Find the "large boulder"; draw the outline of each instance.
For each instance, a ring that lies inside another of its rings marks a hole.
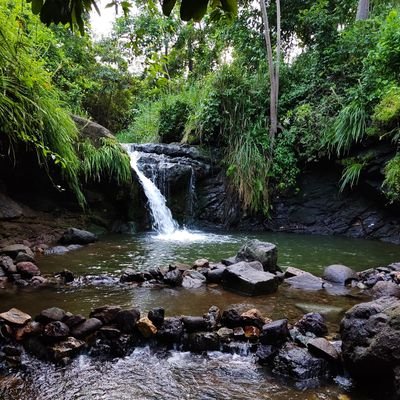
[[[248,262],[240,262],[226,268],[223,273],[222,280],[222,286],[226,289],[246,295],[253,296],[272,293],[276,291],[280,282],[277,277],[271,273],[257,270],[251,266]]]
[[[391,381],[393,385],[393,391],[397,391],[397,398],[400,398],[400,387],[396,385],[400,378],[400,300],[393,297],[383,297],[373,301],[356,305],[347,311],[341,323],[342,351],[344,362],[351,375],[356,379],[366,383]]]
[[[20,262],[16,264],[16,266],[18,273],[20,273],[23,278],[32,278],[33,276],[37,276],[41,274],[40,270],[34,263],[25,261],[27,262]]]
[[[32,257],[34,256],[33,252],[32,251],[29,247],[22,244],[12,244],[14,245],[9,245],[1,248],[0,250],[0,254],[3,254],[9,256],[14,259],[20,252],[25,253]]]
[[[68,230],[64,232],[64,233],[60,239],[59,242],[64,245],[77,244],[84,245],[95,242],[98,240],[97,236],[91,232],[75,228],[69,228]]]
[[[374,298],[377,298],[387,296],[391,296],[395,297],[400,298],[400,286],[397,284],[393,282],[389,281],[379,281],[373,286],[372,291]]]
[[[236,261],[258,261],[262,264],[265,271],[274,272],[278,270],[277,263],[277,254],[278,256],[277,248],[274,244],[266,242],[262,242],[256,239],[247,242],[239,251],[236,257]]]
[[[343,285],[347,284],[353,280],[357,280],[357,273],[353,270],[347,266],[338,264],[334,264],[329,266],[325,268],[323,275],[323,279],[324,279],[330,282],[343,284]]]

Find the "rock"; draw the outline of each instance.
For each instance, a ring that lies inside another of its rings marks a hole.
[[[222,325],[225,326],[229,328],[233,328],[237,327],[242,326],[242,321],[241,316],[237,309],[235,308],[231,308],[224,310],[222,314],[221,321]]]
[[[225,266],[224,268],[218,268],[210,270],[207,275],[207,282],[210,283],[217,283],[217,284],[221,283],[224,270],[225,270]]]
[[[149,338],[153,336],[157,333],[157,329],[150,319],[146,317],[141,317],[137,323],[137,328],[144,338]]]
[[[20,273],[23,278],[31,278],[34,276],[40,275],[41,273],[39,269],[36,265],[31,262],[20,262],[16,264],[17,270]]]
[[[17,273],[17,269],[11,257],[7,256],[1,256],[0,259],[0,269],[2,269],[5,273],[10,274],[12,274]]]
[[[309,351],[319,357],[325,358],[329,361],[335,362],[339,361],[339,354],[335,347],[326,339],[321,337],[317,337],[319,338],[314,338],[310,339],[307,345]]]
[[[341,322],[342,353],[346,368],[353,378],[367,385],[371,383],[376,387],[379,382],[383,383],[392,380],[392,391],[396,392],[396,375],[398,371],[400,356],[400,300],[393,297],[382,297],[373,301],[356,305],[346,312],[345,316]],[[400,393],[398,390],[395,398],[399,398]]]
[[[230,341],[233,337],[233,329],[222,327],[217,331],[217,335],[218,335],[221,341],[226,341],[224,342]]]
[[[84,245],[92,243],[97,241],[98,239],[96,235],[90,232],[83,230],[82,230],[75,228],[69,228],[68,230],[64,232],[64,233],[60,239],[59,242],[64,245],[77,244]]]
[[[30,283],[35,286],[43,285],[48,283],[48,279],[42,276],[35,276],[31,278]]]
[[[256,356],[257,361],[261,364],[269,364],[273,359],[278,352],[279,351],[279,347],[271,345],[270,345],[260,344],[257,349]]]
[[[20,356],[22,352],[21,349],[12,345],[5,345],[7,346],[3,346],[2,351],[6,356]]]
[[[162,325],[164,321],[165,317],[165,310],[162,308],[154,308],[148,312],[148,317],[153,323],[157,328],[160,328]]]
[[[42,333],[44,328],[42,324],[36,321],[31,321],[16,330],[15,334],[15,338],[17,341],[21,341],[32,335],[38,335]]]
[[[220,309],[216,306],[211,306],[206,314],[203,315],[204,319],[206,320],[207,324],[209,330],[215,330],[217,327],[221,319],[221,314]]]
[[[110,342],[113,342],[117,340],[121,335],[121,331],[118,329],[114,327],[110,326],[102,326],[96,333],[96,338],[102,340]]]
[[[116,317],[119,312],[121,311],[121,307],[117,306],[109,305],[105,305],[107,306],[99,307],[97,308],[90,313],[89,317],[92,318],[96,318],[106,325],[112,323]]]
[[[283,343],[288,340],[289,336],[288,322],[286,319],[282,319],[265,324],[262,329],[260,336],[260,343],[267,345],[279,345]]]
[[[349,283],[353,280],[358,280],[357,273],[349,267],[342,265],[337,264],[328,266],[324,269],[323,278],[329,282],[338,283],[345,285]]]
[[[3,193],[0,193],[0,220],[9,220],[16,219],[22,216],[23,215],[23,211],[19,204]]]
[[[325,336],[328,332],[328,330],[322,315],[318,313],[308,313],[303,316],[295,325],[301,333],[305,334],[308,332],[312,333],[318,337]]]
[[[14,282],[15,285],[19,287],[25,287],[29,286],[29,284],[26,280],[22,279],[15,279]]]
[[[241,340],[245,339],[245,333],[243,327],[239,326],[241,327],[237,327],[233,328],[233,335],[235,340]]]
[[[66,358],[71,358],[75,356],[85,347],[86,343],[73,337],[68,337],[67,339],[58,343],[53,345],[50,349],[52,356],[53,361],[58,362]]]
[[[73,328],[71,332],[71,335],[77,338],[85,337],[88,336],[96,331],[102,326],[102,322],[99,319],[95,318],[89,318],[89,319],[78,325]]]
[[[168,271],[164,276],[164,282],[169,285],[174,287],[181,286],[183,281],[183,275],[182,271],[178,269],[173,269],[175,270]]]
[[[60,274],[60,276],[64,279],[64,283],[69,283],[73,282],[75,278],[74,273],[66,269],[64,269]]]
[[[301,274],[285,279],[285,282],[295,288],[305,290],[319,290],[323,288],[325,283],[322,279],[311,274],[311,273],[306,272],[303,274]]]
[[[29,321],[31,320],[31,315],[27,314],[16,308],[12,308],[6,312],[1,313],[0,315],[0,319],[4,320],[5,321],[14,325],[21,326],[25,324]]]
[[[260,330],[258,327],[254,326],[245,326],[243,329],[245,338],[251,341],[253,341],[258,340],[258,339],[260,335]]]
[[[247,242],[239,251],[236,257],[236,261],[259,261],[263,265],[264,271],[274,272],[278,270],[277,265],[277,248],[274,244],[266,242],[262,242],[255,239]]]
[[[49,340],[54,341],[58,341],[67,338],[69,335],[70,330],[68,326],[62,322],[60,321],[55,321],[47,324],[44,328],[43,334],[46,339]]]
[[[81,324],[86,321],[86,318],[82,315],[78,314],[76,315],[72,315],[65,318],[63,322],[71,329],[80,324]]]
[[[196,271],[190,270],[183,272],[183,277],[182,286],[186,288],[196,288],[200,287],[204,284],[206,283],[206,279],[204,275]]]
[[[209,268],[209,261],[206,259],[199,259],[195,261],[193,265],[194,268]]]
[[[47,255],[62,255],[70,251],[69,250],[67,247],[63,246],[55,246],[44,250],[44,254]]]
[[[25,253],[32,257],[34,257],[34,255],[32,251],[29,247],[22,244],[16,244],[12,245],[6,246],[0,249],[0,254],[3,254],[11,257],[11,258],[15,259],[20,252]]]
[[[244,326],[248,325],[253,326],[255,326],[261,329],[265,323],[265,319],[257,309],[251,309],[241,314],[240,319],[241,317],[241,325]]]
[[[305,313],[309,313],[314,312],[320,314],[325,317],[329,316],[332,318],[337,319],[344,314],[344,308],[339,307],[327,304],[304,303],[296,303],[295,306],[303,312]]]
[[[310,354],[305,348],[299,347],[292,343],[288,342],[280,349],[273,362],[273,373],[293,378],[296,380],[306,380],[327,377],[330,373],[330,367],[328,362],[322,358],[318,358]]]
[[[120,280],[122,282],[136,282],[138,271],[134,270],[130,268],[127,268],[123,270],[122,273]]]
[[[291,266],[287,267],[284,273],[284,278],[287,278],[294,277],[306,274],[309,274],[309,272],[293,267],[289,267]]]
[[[67,246],[66,246],[68,250],[69,251],[73,251],[81,249],[81,248],[85,246],[78,244],[72,244]]]
[[[65,317],[66,319],[66,313],[63,309],[56,307],[52,307],[41,311],[41,313],[35,318],[37,321],[45,324],[49,322],[56,321],[62,321]]]
[[[114,322],[117,327],[124,333],[132,333],[134,330],[137,322],[140,318],[140,312],[138,309],[132,308],[133,309],[119,311],[116,316]]]
[[[377,298],[387,296],[392,296],[398,298],[400,298],[400,286],[397,284],[393,282],[387,281],[379,281],[373,286],[372,290],[374,299],[375,298]]]
[[[180,343],[183,333],[184,327],[182,321],[178,318],[173,317],[169,318],[165,318],[163,324],[156,334],[159,340],[169,345],[174,344]]]
[[[16,263],[23,262],[28,262],[35,263],[35,258],[32,256],[24,252],[19,252],[16,257],[15,260]]]
[[[276,291],[279,283],[277,277],[268,272],[258,271],[252,267],[246,262],[240,262],[238,263],[227,267],[223,274],[222,280],[222,284],[225,289],[231,290],[241,294],[253,296],[272,293]]]
[[[234,256],[224,259],[221,260],[221,263],[226,266],[229,266],[237,263],[237,261],[236,256]]]
[[[219,337],[217,333],[213,332],[196,332],[190,334],[188,340],[188,349],[194,352],[215,351],[220,349],[219,341]]]
[[[208,325],[206,320],[202,317],[184,316],[183,318],[182,316],[182,321],[187,332],[196,332],[203,331],[208,329]]]

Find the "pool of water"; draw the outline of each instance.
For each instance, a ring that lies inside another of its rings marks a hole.
[[[0,290],[0,313],[11,307],[17,307],[34,315],[48,306],[58,306],[74,313],[88,314],[96,305],[115,304],[125,307],[135,306],[145,311],[157,306],[165,307],[167,315],[202,315],[213,304],[223,309],[234,304],[243,310],[256,307],[266,316],[275,319],[286,317],[293,323],[306,312],[317,311],[325,314],[331,334],[335,334],[344,311],[365,298],[357,290],[341,295],[324,289],[308,292],[281,285],[277,293],[255,297],[246,297],[224,291],[216,284],[197,289],[140,287],[119,284],[118,278],[125,267],[141,270],[156,266],[166,266],[171,262],[191,263],[200,257],[215,261],[234,255],[246,240],[254,238],[275,243],[278,247],[278,262],[281,267],[296,266],[320,276],[325,266],[336,263],[341,263],[359,270],[400,260],[400,246],[379,242],[344,238],[265,233],[261,234],[223,234],[196,232],[182,232],[173,238],[160,236],[150,233],[126,236],[118,235],[103,236],[99,242],[63,255],[42,256],[38,262],[43,273],[57,272],[67,268],[79,276],[101,277],[85,284],[50,288],[6,289]],[[22,376],[0,377],[0,398],[11,399],[237,399],[249,398],[274,399],[339,399],[341,394],[348,394],[352,400],[366,400],[365,396],[336,384],[328,384],[316,389],[301,390],[287,382],[273,378],[264,368],[257,366],[251,356],[228,355],[219,353],[209,353],[207,357],[175,352],[162,355],[154,354],[148,349],[138,349],[126,358],[102,363],[83,355],[67,367],[61,368],[47,365],[35,360],[27,360],[28,370]]]

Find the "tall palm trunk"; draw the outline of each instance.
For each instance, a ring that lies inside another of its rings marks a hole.
[[[368,19],[369,13],[369,0],[359,0],[357,10],[356,20],[363,20]]]

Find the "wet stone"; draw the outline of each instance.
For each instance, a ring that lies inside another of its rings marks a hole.
[[[86,319],[83,315],[77,314],[78,315],[74,315],[66,317],[63,322],[68,326],[71,328],[72,328],[84,322]]]
[[[53,321],[62,321],[65,317],[66,319],[66,313],[63,309],[56,307],[52,307],[47,309],[41,311],[41,312],[35,319],[39,322],[45,323]]]
[[[335,361],[335,362],[339,360],[339,354],[336,349],[329,341],[324,338],[315,338],[310,340],[308,343],[308,349],[314,354],[320,357],[326,358],[329,361]]]
[[[322,315],[318,313],[308,313],[303,316],[296,324],[296,326],[302,334],[306,334],[308,332],[312,333],[317,336],[325,336],[328,332],[328,330]]]
[[[165,315],[165,310],[162,308],[154,308],[148,312],[148,317],[153,323],[157,328],[160,328],[162,325],[164,321]]]
[[[30,262],[35,263],[35,259],[34,256],[31,255],[26,253],[27,252],[19,252],[16,257],[15,260],[16,263],[23,262]]]
[[[284,343],[288,338],[289,336],[288,321],[285,319],[274,321],[264,325],[261,332],[260,339],[260,343],[268,345],[278,345]]]
[[[230,341],[233,337],[233,329],[222,327],[217,331],[217,335],[218,335],[221,341]]]
[[[20,262],[16,264],[17,270],[20,273],[23,278],[30,278],[37,275],[40,275],[40,271],[39,269],[34,263],[25,261],[24,262]]]
[[[219,340],[219,336],[214,332],[198,332],[189,334],[188,343],[188,349],[194,352],[211,351],[215,351],[220,349]]]
[[[108,324],[112,322],[113,322],[117,315],[121,310],[121,307],[118,306],[108,305],[107,306],[99,307],[94,310],[89,314],[90,318],[96,318],[100,320],[103,324]]]
[[[47,324],[44,329],[43,334],[46,339],[51,340],[58,341],[64,339],[69,336],[70,330],[68,326],[62,322],[60,321],[55,321]]]
[[[211,306],[206,314],[203,316],[207,323],[208,329],[211,330],[215,330],[220,322],[221,318],[221,314],[220,309],[216,306]]]
[[[255,326],[261,329],[262,327],[265,323],[265,319],[257,309],[251,309],[241,314],[241,322],[242,326],[251,325],[251,326]]]
[[[273,360],[274,356],[278,353],[279,349],[280,348],[276,346],[262,344],[258,346],[256,353],[256,357],[257,361],[261,364],[268,364]]]
[[[32,319],[30,315],[25,313],[18,309],[14,308],[13,308],[8,311],[0,314],[0,319],[15,325],[23,325]]]
[[[137,322],[140,318],[140,311],[137,309],[133,308],[129,310],[122,310],[118,312],[115,318],[114,322],[117,327],[124,333],[132,333],[134,330]]]
[[[95,318],[91,318],[78,325],[73,328],[71,333],[72,335],[73,336],[78,338],[87,336],[93,333],[97,330],[103,325],[101,321],[99,319]]]
[[[229,308],[231,309],[224,310],[222,314],[221,321],[222,325],[223,325],[229,328],[233,328],[237,327],[242,326],[242,321],[241,316],[237,309],[233,308]]]
[[[141,334],[144,338],[149,338],[153,336],[157,333],[157,329],[150,319],[146,317],[142,317],[137,323],[137,328]]]
[[[183,333],[184,327],[181,319],[173,317],[165,319],[163,324],[157,333],[157,337],[163,342],[167,344],[173,344],[180,343]]]
[[[182,316],[182,321],[186,330],[189,332],[195,332],[207,330],[208,326],[207,321],[202,317],[184,316],[183,318]]]
[[[244,332],[245,338],[249,340],[254,341],[258,339],[260,335],[260,329],[254,326],[246,326],[243,328]]]

